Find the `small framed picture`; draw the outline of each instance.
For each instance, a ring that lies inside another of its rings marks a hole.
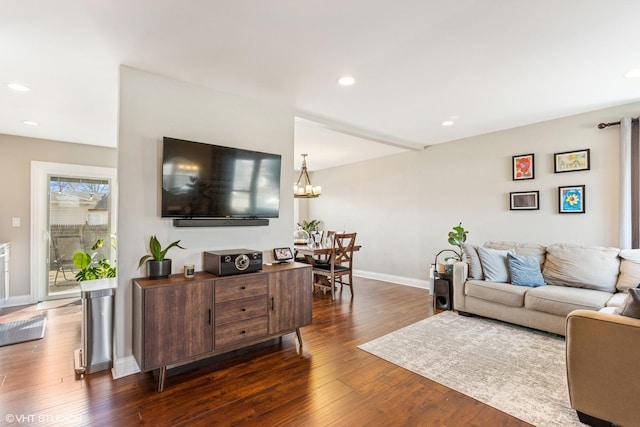
[[[274,260],[281,263],[289,261],[293,259],[293,254],[290,248],[288,247],[284,247],[282,248],[276,248],[273,250],[274,256]]]
[[[539,210],[539,191],[530,191],[526,192],[510,192],[510,210]]]
[[[512,156],[512,180],[521,180],[534,179],[534,154],[526,154],[520,155]]]
[[[559,173],[589,170],[590,168],[590,149],[584,149],[575,151],[559,153],[554,153],[554,173]]]
[[[559,213],[585,213],[585,185],[578,185],[576,186],[564,186],[558,187],[559,207]]]

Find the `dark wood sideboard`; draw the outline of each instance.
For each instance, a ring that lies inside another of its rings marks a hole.
[[[142,372],[159,369],[158,392],[163,391],[167,367],[175,366],[234,350],[295,332],[301,347],[302,343],[300,328],[312,323],[312,266],[299,263],[290,264],[265,265],[261,271],[230,276],[218,276],[205,272],[197,272],[194,278],[188,280],[181,274],[172,275],[165,279],[138,278],[133,280],[133,354]]]

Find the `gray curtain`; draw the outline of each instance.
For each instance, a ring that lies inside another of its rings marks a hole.
[[[633,119],[629,117],[623,117],[620,122],[620,237],[620,248],[625,249],[640,248],[640,139],[638,118]]]

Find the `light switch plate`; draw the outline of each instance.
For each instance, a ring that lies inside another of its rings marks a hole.
[[[12,218],[12,226],[15,227],[20,227],[21,223],[21,218],[17,217],[13,217],[15,218]]]

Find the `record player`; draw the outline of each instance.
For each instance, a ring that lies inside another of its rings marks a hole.
[[[203,263],[205,271],[220,276],[239,274],[258,271],[262,269],[262,251],[246,249],[235,249],[231,250],[209,251],[204,252],[204,258]]]

